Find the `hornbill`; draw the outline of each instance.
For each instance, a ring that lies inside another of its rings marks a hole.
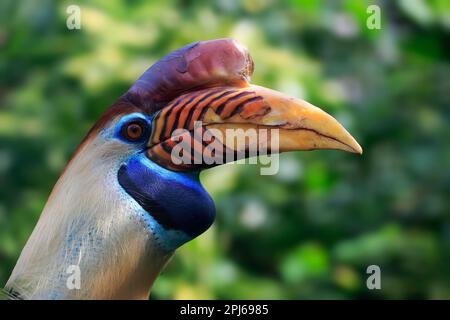
[[[240,150],[226,135],[215,135],[195,144],[195,133],[200,130],[204,135],[213,129],[217,132],[224,132],[228,129],[277,129],[278,144],[275,152],[321,149],[336,149],[361,154],[362,149],[352,136],[331,116],[309,103],[266,88],[249,84],[254,65],[247,49],[233,39],[220,39],[190,44],[171,53],[154,64],[102,115],[78,147],[53,189],[38,221],[22,252],[5,288],[12,296],[30,299],[147,299],[153,282],[178,247],[198,236],[210,227],[215,217],[214,202],[200,183],[199,173],[203,170],[221,162],[211,163],[200,157],[201,161],[186,161],[203,152],[214,149],[209,155],[229,162],[225,155],[230,153],[240,158],[248,157],[256,142],[246,139]],[[79,268],[80,286],[75,288],[67,286],[70,265]],[[173,150],[182,142],[194,141],[192,151],[183,149],[175,158]],[[258,132],[258,144],[265,143],[272,148],[270,135],[260,136]]]

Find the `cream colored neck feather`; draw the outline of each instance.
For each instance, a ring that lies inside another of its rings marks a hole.
[[[7,289],[13,289],[28,299],[147,299],[154,280],[167,262],[171,255],[158,247],[153,240],[154,235],[150,233],[140,215],[142,210],[138,204],[122,191],[117,181],[117,171],[122,159],[117,158],[118,153],[125,157],[131,150],[123,150],[128,147],[118,142],[103,140],[100,135],[94,140],[88,141],[72,160],[54,188],[50,197],[33,232],[25,246],[6,286]],[[80,270],[80,289],[73,288],[73,283],[74,267]],[[71,285],[67,286],[68,278]]]

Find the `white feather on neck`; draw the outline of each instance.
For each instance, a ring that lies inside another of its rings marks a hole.
[[[5,288],[17,290],[25,299],[147,299],[151,285],[172,254],[158,247],[140,214],[144,210],[122,190],[117,180],[117,174],[120,164],[133,150],[128,146],[113,139],[105,139],[100,134],[92,140],[88,140],[71,161],[55,186],[36,226],[26,244]],[[81,288],[68,290],[66,283],[69,276],[66,269],[71,265],[79,266],[81,273]]]

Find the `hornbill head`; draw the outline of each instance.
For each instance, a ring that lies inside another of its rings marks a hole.
[[[309,103],[266,88],[250,84],[250,78],[253,72],[253,61],[246,49],[234,40],[221,39],[194,43],[172,52],[149,68],[122,97],[105,112],[78,148],[54,189],[39,221],[23,252],[8,284],[12,287],[27,287],[27,281],[43,287],[48,282],[47,289],[40,290],[41,296],[48,296],[52,284],[57,281],[54,275],[41,276],[36,280],[27,275],[27,267],[37,274],[50,270],[56,274],[65,272],[62,266],[71,264],[82,265],[89,279],[85,284],[93,293],[89,297],[123,297],[113,290],[139,290],[143,293],[154,280],[128,276],[153,264],[157,274],[169,256],[176,248],[207,230],[214,220],[215,210],[212,200],[199,181],[199,171],[216,165],[263,153],[261,147],[269,153],[300,150],[337,149],[360,154],[362,149],[352,136],[330,115]],[[121,283],[113,289],[110,283],[121,277],[132,277],[128,284]],[[94,274],[99,265],[103,268],[100,276]],[[53,285],[52,290],[61,294]],[[37,292],[24,288],[28,293]]]

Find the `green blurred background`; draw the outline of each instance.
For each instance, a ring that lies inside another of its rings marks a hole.
[[[203,173],[201,178],[216,202],[218,213],[215,225],[204,234],[180,249],[154,286],[152,299],[181,298],[282,299],[339,298],[450,298],[450,151],[449,144],[450,66],[449,62],[450,2],[445,0],[363,1],[250,0],[184,1],[103,0],[97,1],[31,1],[1,0],[0,10],[0,285],[4,285],[63,167],[82,138],[105,108],[115,101],[147,67],[170,51],[194,41],[232,36],[244,43],[253,55],[256,67],[253,82],[303,98],[323,108],[344,124],[365,149],[363,157],[332,150],[285,154],[280,157],[280,172],[274,176],[260,176],[258,166],[227,165]],[[373,264],[380,265],[382,290],[367,290],[366,267]],[[366,26],[368,4],[381,6],[382,30],[369,30]],[[68,30],[66,7],[71,4],[81,5],[81,30]]]

